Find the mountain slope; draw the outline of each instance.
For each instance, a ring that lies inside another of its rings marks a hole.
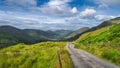
[[[54,33],[59,34],[55,37],[60,40],[65,38],[65,37],[70,35],[73,31],[71,30],[58,30],[54,31]]]
[[[50,40],[52,37],[51,36],[57,35],[52,32],[49,32],[40,30],[32,29],[25,29],[23,30],[24,32],[25,33],[33,37],[37,38],[41,38]]]
[[[109,61],[118,65],[120,65],[120,56],[119,58],[120,54],[120,45],[119,47],[120,43],[120,24],[113,24],[113,25],[98,29],[94,31],[86,33],[81,36],[74,42],[76,45],[75,47],[78,48],[85,50],[99,57]]]
[[[114,24],[119,24],[120,22],[120,17],[119,17],[106,21],[103,22],[97,26],[91,28],[87,30],[82,32],[82,33],[76,35],[71,38],[69,38],[66,40],[73,41],[77,39],[83,34],[89,32],[94,31],[98,29],[102,28],[113,25]]]
[[[25,29],[24,32],[29,35],[33,37],[37,37],[41,38],[41,37],[45,39],[52,40],[59,40],[67,36],[71,33],[73,32],[70,30],[62,30],[50,31],[52,30],[45,31],[33,29]]]
[[[26,41],[27,39],[25,38],[29,36],[23,33],[21,32],[23,31],[14,27],[8,26],[1,26],[0,29],[0,47],[4,47],[6,45],[17,44],[15,43]],[[25,37],[23,37],[24,34]],[[18,38],[19,38],[19,39],[18,40]]]
[[[114,24],[119,24],[120,22],[120,17],[118,17],[107,21],[105,21],[97,26],[94,27],[88,30],[87,32],[93,31],[104,27],[110,26]]]
[[[33,37],[27,34],[22,30],[11,26],[1,26],[0,29],[0,48],[7,47],[5,46],[13,45],[19,43],[24,43],[28,44],[38,42],[47,40],[48,39],[40,38]]]
[[[72,32],[68,30],[60,30],[52,31],[48,30],[50,31],[45,31],[33,29],[27,29],[21,30],[23,29],[18,29],[18,28],[6,25],[4,26],[0,26],[0,48],[6,47],[12,45],[19,43],[24,43],[28,44],[40,42],[45,41],[56,41],[66,36],[70,33]]]
[[[68,39],[71,39],[78,35],[79,35],[85,31],[86,31],[90,28],[88,27],[85,27],[81,28],[73,32],[69,35],[66,37],[64,38]]]

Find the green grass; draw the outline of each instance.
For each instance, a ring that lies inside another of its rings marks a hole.
[[[77,40],[74,42],[76,46],[74,47],[85,50],[99,57],[109,61],[115,64],[120,65],[120,24],[116,24],[114,25],[100,29],[99,29],[95,31],[84,34]]]
[[[64,52],[60,55],[62,55],[62,64],[63,68],[72,68],[72,63],[70,59],[69,55],[65,48],[66,44],[65,42],[43,42],[41,43],[36,44],[32,45],[20,44],[13,46],[9,46],[11,47],[5,48],[0,50],[0,68],[59,68],[58,55],[59,54],[57,54],[60,49],[61,45],[62,45],[65,47],[61,50]]]

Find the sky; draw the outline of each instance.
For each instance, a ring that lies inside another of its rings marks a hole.
[[[5,25],[10,25],[18,28],[25,29],[32,29],[49,30],[58,30],[62,29],[67,30],[75,30],[84,27],[91,27],[96,26],[102,22],[113,18],[118,17],[120,16],[120,0],[0,0],[0,26]]]

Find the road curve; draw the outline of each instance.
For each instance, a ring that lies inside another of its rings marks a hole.
[[[69,42],[68,41],[67,48],[67,49],[69,53],[73,63],[74,67],[75,68],[120,68],[120,67],[119,67],[115,65],[100,59],[94,56],[89,53],[86,52],[82,50],[75,49],[73,44],[72,44]]]

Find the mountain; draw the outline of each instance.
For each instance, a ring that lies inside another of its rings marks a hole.
[[[52,31],[50,30],[46,31],[33,29],[24,29],[24,33],[25,33],[33,37],[39,38],[37,37],[41,38],[41,37],[45,39],[52,40],[59,40],[65,37],[66,36],[67,36],[71,33],[73,32],[70,30],[60,30]]]
[[[75,31],[67,30],[59,30],[53,31],[49,30],[47,31],[32,29],[24,29],[24,30],[16,28],[17,27],[7,26],[9,25],[4,26],[0,26],[0,48],[5,47],[11,45],[13,45],[19,43],[24,43],[29,44],[38,42],[47,41],[57,41],[61,40],[68,41],[72,41],[77,39],[83,34],[89,32],[94,31],[101,28],[113,25],[114,24],[119,24],[120,22],[120,17],[106,21],[95,27],[89,29],[88,27],[85,27]]]
[[[76,36],[79,35],[85,31],[86,31],[90,28],[88,27],[84,27],[82,28],[81,28],[77,30],[72,32],[71,34],[64,38],[68,39],[71,39]]]
[[[40,42],[47,41],[56,41],[61,39],[71,33],[73,31],[67,30],[59,30],[53,31],[49,30],[47,31],[32,29],[22,29],[24,30],[20,29],[19,29],[15,27],[7,25],[3,26],[0,26],[0,48],[6,47],[12,45],[19,43],[24,43],[28,44]]]
[[[57,34],[56,39],[60,40],[65,38],[65,37],[69,35],[74,31],[70,30],[57,30],[53,32]]]
[[[83,34],[88,32],[95,31],[95,30],[103,28],[109,26],[116,24],[120,24],[120,17],[119,17],[106,21],[103,22],[97,26],[91,28],[87,30],[82,32],[83,33],[77,34],[76,35],[72,37],[69,37],[65,40],[73,41],[77,39]]]
[[[13,45],[19,43],[26,43],[27,44],[34,43],[42,41],[44,41],[49,40],[42,37],[40,38],[39,36],[38,38],[30,35],[26,33],[25,32],[25,31],[11,26],[5,25],[7,26],[0,26],[0,48],[6,47],[10,45]]]
[[[119,17],[106,21],[103,22],[97,26],[93,27],[86,32],[97,30],[95,29],[99,29],[105,27],[110,26],[114,24],[119,24],[120,22],[120,17]]]
[[[33,29],[25,29],[23,30],[24,32],[25,33],[35,38],[40,38],[50,40],[52,37],[53,39],[53,36],[57,35],[55,33],[46,31]]]

